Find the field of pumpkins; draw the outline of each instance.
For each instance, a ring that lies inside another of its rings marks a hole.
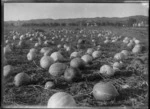
[[[43,32],[37,31],[31,29],[9,28],[4,29],[3,65],[2,86],[2,91],[3,106],[10,107],[29,106],[53,108],[60,108],[73,107],[77,108],[84,107],[148,107],[148,32],[146,28],[133,28],[123,27],[119,28],[115,27],[79,28],[77,29],[69,27],[71,28],[51,28],[47,29]]]

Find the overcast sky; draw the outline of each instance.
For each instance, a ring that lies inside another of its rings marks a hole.
[[[143,15],[148,16],[148,5],[144,5],[141,3],[4,3],[4,21],[15,20],[22,20],[39,19],[50,18],[54,19],[71,18],[83,18],[104,17],[123,17],[137,15]]]

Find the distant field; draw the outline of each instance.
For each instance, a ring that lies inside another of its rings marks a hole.
[[[44,87],[45,83],[50,80],[54,81],[50,75],[47,70],[43,70],[38,67],[31,61],[27,61],[27,54],[31,48],[33,48],[36,41],[32,43],[29,43],[28,47],[14,49],[7,57],[8,63],[14,67],[13,74],[8,78],[3,80],[3,95],[2,93],[3,101],[3,106],[18,106],[23,105],[32,106],[36,105],[37,106],[46,106],[48,100],[53,93],[60,91],[64,91],[70,93],[75,99],[78,106],[85,107],[92,107],[109,106],[107,107],[116,106],[125,106],[140,107],[140,108],[149,106],[148,105],[148,51],[149,41],[148,32],[148,28],[119,27],[104,26],[100,27],[88,27],[84,28],[86,32],[90,30],[109,30],[117,36],[120,36],[132,38],[134,37],[140,40],[143,45],[145,46],[145,50],[141,54],[128,56],[130,57],[122,62],[124,62],[124,68],[111,78],[104,78],[97,75],[93,72],[98,72],[101,66],[105,64],[110,64],[115,61],[113,59],[115,53],[119,52],[127,47],[123,44],[122,39],[115,43],[105,44],[103,42],[104,40],[95,36],[94,36],[98,44],[102,46],[101,50],[103,54],[99,59],[93,60],[92,64],[94,66],[86,68],[81,71],[83,75],[84,79],[82,79],[76,82],[71,83],[67,83],[59,78],[58,83],[54,89],[46,90]],[[117,89],[119,93],[118,97],[109,101],[96,101],[92,95],[90,94],[94,85],[99,81],[108,82],[108,81],[114,84]],[[29,28],[21,27],[4,27],[4,35],[9,35],[9,31],[15,30],[23,34],[32,30],[33,29],[39,29],[43,30],[47,33],[52,29],[60,30],[65,28],[65,29],[74,31],[78,31],[82,27],[59,27],[55,28],[41,27],[27,27]],[[33,79],[32,83],[28,85],[19,87],[15,87],[13,81],[15,75],[20,72],[25,72],[30,75]],[[42,56],[39,52],[38,57],[35,61],[38,66],[40,66],[39,61]],[[135,63],[132,61],[137,59],[137,58],[141,59],[143,63]],[[125,84],[131,87],[124,89],[120,86],[125,85]],[[69,44],[75,45],[77,39],[73,38],[75,39]],[[91,42],[91,40],[88,36],[86,39]],[[69,34],[68,37],[73,37],[74,35]],[[66,58],[70,56],[70,54],[66,54]],[[40,51],[41,47],[39,47],[37,51]],[[69,66],[69,61],[65,63]],[[61,43],[62,42],[57,42],[56,45]],[[55,45],[49,47],[55,48]],[[87,49],[86,47],[83,51],[85,52]],[[51,39],[50,35],[47,39]],[[91,47],[95,48],[92,44]],[[17,41],[14,43],[18,43]]]

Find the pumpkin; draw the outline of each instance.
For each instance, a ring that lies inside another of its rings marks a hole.
[[[40,53],[44,54],[46,51],[50,50],[50,48],[48,47],[43,47],[42,49],[41,47]]]
[[[53,49],[50,49],[44,52],[44,56],[50,56],[53,51]]]
[[[104,76],[109,77],[114,75],[114,71],[112,67],[108,65],[104,65],[100,67],[100,72],[98,73],[100,73]]]
[[[100,52],[102,51],[95,51],[92,53],[92,57],[95,59],[100,57],[102,53]]]
[[[93,93],[92,93],[95,99],[98,100],[107,101],[105,100],[110,100],[115,97],[119,95],[118,91],[116,89],[113,84],[109,83],[110,82],[106,83],[100,82],[96,84],[95,84],[93,88],[93,92],[92,90]]]
[[[6,45],[4,48],[4,55],[5,55],[11,52],[12,51],[10,47],[10,45]]]
[[[41,45],[39,43],[35,43],[34,47],[39,47]]]
[[[51,57],[47,56],[43,56],[40,61],[40,66],[45,69],[48,69],[54,62],[54,61]]]
[[[122,68],[123,64],[124,63],[116,62],[113,64],[113,68],[116,72],[117,71],[121,68]]]
[[[84,68],[85,64],[83,60],[82,59],[77,57],[77,58],[72,59],[70,63],[70,66],[74,68],[79,68],[80,69]]]
[[[78,52],[72,52],[70,56],[71,60],[73,58],[80,57],[80,53]]]
[[[121,53],[123,53],[126,59],[129,55],[129,51],[125,50],[122,50]]]
[[[135,44],[140,44],[141,43],[140,40],[135,39],[135,41],[134,39]]]
[[[115,60],[120,61],[124,59],[125,57],[123,53],[116,53],[114,57]]]
[[[30,78],[29,75],[23,72],[19,73],[14,77],[14,83],[16,87],[17,85],[17,87],[22,85],[26,85],[30,82]]]
[[[53,52],[50,57],[54,59],[53,60],[56,62],[57,61],[62,61],[64,58],[60,52]]]
[[[139,44],[137,44],[137,46],[136,44],[132,50],[133,53],[136,54],[140,53],[142,50],[142,46]]]
[[[9,77],[7,76],[11,75],[13,68],[11,65],[6,65],[5,67],[4,65],[3,74],[4,77]]]
[[[88,48],[87,50],[87,54],[92,55],[92,54],[94,51],[94,49],[92,48]]]
[[[106,39],[104,42],[106,44],[110,42],[110,41]]]
[[[29,52],[27,55],[27,59],[30,61],[34,60],[36,58],[37,54],[34,52]]]
[[[65,80],[69,82],[75,81],[73,80],[80,76],[80,74],[79,69],[70,67],[66,69],[64,75]]]
[[[84,55],[80,58],[86,63],[84,64],[88,64],[91,63],[93,59],[92,56],[88,55]]]
[[[37,51],[37,49],[33,48],[32,47],[29,51],[29,52],[33,52],[36,53]]]
[[[66,70],[67,66],[66,64],[57,62],[57,63],[52,64],[49,69],[49,73],[53,76],[59,76],[63,74],[64,74],[65,70]]]
[[[59,44],[57,46],[58,49],[62,48],[62,46],[63,45]]]
[[[47,107],[50,108],[67,108],[76,107],[76,103],[73,97],[69,94],[65,92],[58,92],[54,94],[53,94],[48,101]]]
[[[49,81],[45,83],[45,89],[50,89],[54,87],[54,82],[50,81]]]

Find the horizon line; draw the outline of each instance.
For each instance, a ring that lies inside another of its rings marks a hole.
[[[100,17],[81,17],[67,18],[38,18],[25,20],[7,20],[5,21],[4,19],[4,22],[10,22],[21,21],[25,21],[38,20],[45,20],[49,19],[54,20],[65,20],[69,19],[67,20],[76,19],[83,19],[81,18],[86,19],[90,18],[88,19],[92,18],[90,19],[95,18],[123,18],[127,17],[140,16],[148,17],[150,16],[142,15],[131,15],[131,16],[117,17],[104,17],[106,16]]]

